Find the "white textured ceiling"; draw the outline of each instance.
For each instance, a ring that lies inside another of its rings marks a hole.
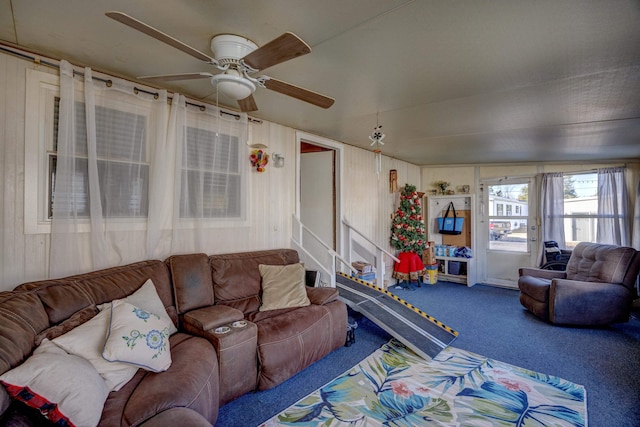
[[[126,77],[199,71],[217,72],[212,67],[104,16],[105,11],[120,10],[208,54],[211,36],[221,33],[236,33],[263,44],[288,30],[297,34],[311,46],[312,53],[267,69],[264,74],[335,97],[336,103],[327,111],[264,89],[254,94],[259,110],[252,115],[370,150],[369,137],[378,119],[386,135],[383,153],[418,165],[544,161],[587,161],[611,159],[640,159],[640,3],[636,0],[454,0],[267,0],[99,0],[0,0],[0,40],[44,54]],[[166,88],[215,103],[215,91],[207,80],[167,83]]]

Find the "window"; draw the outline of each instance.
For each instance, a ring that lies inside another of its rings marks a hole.
[[[96,135],[98,172],[102,213],[105,218],[143,218],[147,216],[148,208],[149,168],[147,157],[147,117],[140,114],[104,107],[96,106]],[[67,204],[79,218],[89,218],[89,202],[87,138],[84,103],[76,102],[75,136],[76,140],[76,174],[73,178],[73,200]],[[48,152],[49,183],[47,195],[48,219],[52,218],[52,210],[55,191],[55,180],[57,168],[57,130],[59,110],[59,97],[55,97],[53,126],[51,130],[54,149]]]
[[[208,218],[207,227],[246,225],[248,196],[247,170],[243,156],[246,140],[247,125],[246,116],[224,112],[220,114],[217,109],[188,106],[184,130],[185,142],[184,154],[176,160],[175,146],[167,151],[166,164],[160,167],[166,171],[161,188],[172,193],[166,195],[164,207],[179,216],[185,226],[190,227],[189,219]],[[146,228],[148,215],[155,146],[157,139],[156,130],[168,125],[168,107],[166,117],[145,94],[135,95],[112,89],[96,93],[96,149],[97,169],[103,217],[112,219],[111,226],[126,230],[141,230]],[[59,164],[57,149],[60,85],[58,75],[27,69],[25,139],[25,234],[50,233],[53,201]],[[88,161],[83,102],[76,102],[75,107],[80,115],[75,124],[77,146],[74,154],[77,170],[72,178],[73,194],[67,202],[78,218],[86,220],[89,232]],[[181,181],[179,200],[173,200],[173,183]],[[173,203],[181,203],[174,211]],[[79,80],[77,90],[83,86]]]
[[[527,252],[528,248],[527,226],[528,212],[528,182],[520,180],[511,180],[515,182],[507,184],[502,183],[488,184],[488,210],[489,216],[488,226],[489,240],[488,249],[497,250],[519,252]]]
[[[180,218],[240,218],[242,214],[242,178],[240,164],[240,147],[239,138],[232,136],[194,127],[186,127],[186,152],[183,157],[182,180],[182,187],[180,205]]]
[[[594,172],[577,174],[564,174],[564,217],[565,243],[568,248],[574,247],[579,241],[596,242],[596,238],[598,207],[598,175]]]

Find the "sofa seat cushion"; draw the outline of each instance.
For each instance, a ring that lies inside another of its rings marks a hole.
[[[347,316],[346,306],[340,300],[324,305],[313,305],[292,309],[286,309],[252,313],[246,319],[256,323],[258,330],[258,358],[260,366],[258,389],[263,390],[274,387],[310,365],[344,344],[346,334]]]
[[[171,408],[189,408],[196,411],[214,425],[218,412],[219,389],[218,388],[219,380],[217,356],[212,345],[205,339],[178,332],[170,337],[170,347],[172,363],[168,370],[159,374],[140,369],[133,378],[118,391],[110,393],[105,404],[100,426],[125,426],[138,425]]]

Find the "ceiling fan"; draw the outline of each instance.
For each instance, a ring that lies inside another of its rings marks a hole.
[[[258,111],[253,94],[257,87],[265,88],[309,103],[325,109],[333,105],[334,99],[265,75],[252,76],[260,71],[286,61],[311,52],[310,47],[295,34],[288,32],[260,47],[250,40],[237,35],[225,34],[214,36],[211,41],[212,57],[122,12],[114,11],[105,13],[108,17],[161,41],[215,67],[223,73],[217,74],[202,72],[147,76],[139,77],[140,79],[153,82],[209,78],[214,86],[229,98],[237,101],[242,112]]]

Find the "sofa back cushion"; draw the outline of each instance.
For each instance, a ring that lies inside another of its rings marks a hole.
[[[25,283],[16,287],[13,291],[0,293],[0,374],[12,368],[24,360],[44,337],[52,339],[91,318],[97,312],[96,305],[125,297],[139,288],[150,278],[153,282],[159,296],[173,322],[177,322],[172,286],[167,266],[162,261],[152,260],[92,272],[59,279]],[[80,312],[84,315],[78,319],[73,315]]]
[[[19,286],[15,290],[34,292],[41,299],[52,326],[68,318],[78,311],[92,305],[97,305],[117,299],[123,298],[137,290],[149,279],[153,281],[158,294],[171,318],[175,323],[177,318],[170,275],[167,267],[162,261],[150,260],[91,272],[60,279],[27,283]]]
[[[168,258],[165,262],[169,267],[173,283],[175,294],[177,312],[181,315],[189,311],[208,306],[214,305],[214,295],[208,255],[200,253],[195,254],[175,255]]]
[[[259,265],[285,265],[299,263],[298,252],[292,249],[274,249],[268,250],[216,255],[210,256],[211,273],[216,304],[224,304],[238,309],[246,313],[258,311],[260,306],[261,280]]]
[[[159,296],[173,322],[177,323],[177,318],[170,275],[166,263],[156,260],[150,260],[58,279],[24,283],[9,292],[0,292],[0,374],[20,365],[46,336],[52,339],[87,321],[97,313],[96,305],[125,297],[139,288],[150,278],[153,282]],[[0,416],[6,409],[9,400],[5,388],[0,386]]]
[[[628,287],[632,287],[638,272],[640,260],[635,249],[629,247],[625,247],[585,242],[580,242],[574,249],[568,262],[566,271],[567,279],[581,281],[611,283],[615,283],[622,284]]]
[[[10,370],[24,361],[32,352],[37,334],[49,326],[48,316],[38,296],[28,292],[1,292],[0,297],[0,374]]]

